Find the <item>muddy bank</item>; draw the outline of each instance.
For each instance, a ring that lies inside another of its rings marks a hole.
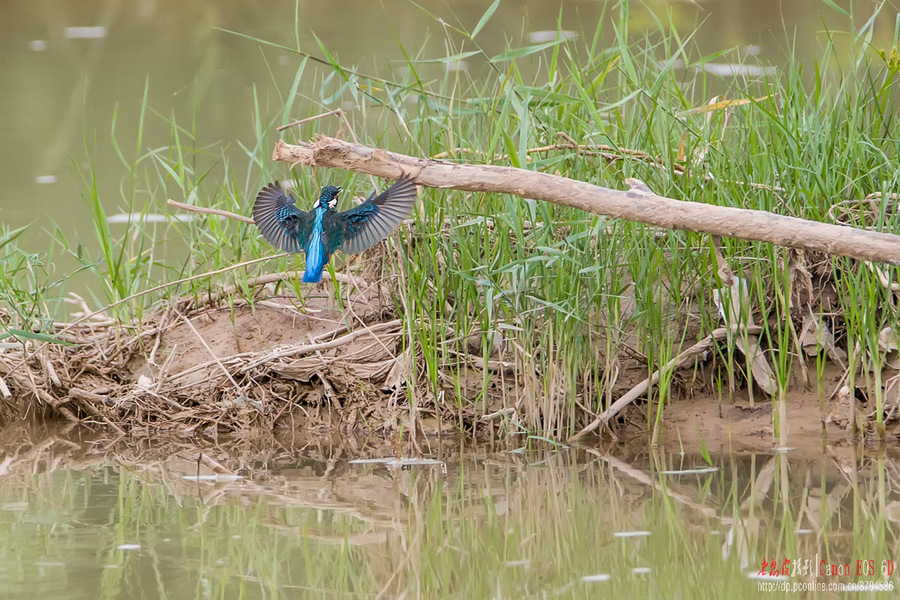
[[[330,283],[305,296],[302,307],[284,295],[251,302],[237,299],[227,306],[198,306],[186,299],[131,325],[87,322],[59,336],[71,346],[27,342],[25,351],[7,349],[0,356],[0,374],[11,392],[3,400],[0,421],[30,417],[100,423],[121,431],[170,431],[185,435],[218,433],[255,428],[268,431],[281,427],[390,432],[413,427],[425,434],[470,430],[481,417],[505,407],[501,385],[492,383],[482,395],[483,372],[513,370],[508,364],[465,353],[447,353],[446,374],[472,402],[461,404],[446,402],[418,386],[407,389],[419,376],[419,366],[401,321],[397,319],[392,298],[381,285],[354,288],[337,301]],[[481,334],[477,334],[463,347],[480,353]]]
[[[90,320],[60,335],[71,346],[28,342],[24,350],[5,348],[0,355],[0,375],[11,393],[0,402],[2,423],[25,418],[100,424],[118,433],[216,436],[231,432],[316,430],[394,434],[486,436],[540,430],[548,419],[556,420],[556,439],[563,439],[597,419],[596,388],[576,384],[565,392],[576,399],[572,406],[550,407],[543,393],[550,374],[534,372],[532,363],[523,362],[517,340],[498,341],[479,332],[456,338],[442,355],[440,386],[435,394],[426,376],[422,355],[397,313],[385,286],[358,284],[344,287],[339,301],[330,283],[320,286],[299,305],[294,296],[274,295],[252,301],[234,299],[227,307],[181,300],[131,326]],[[740,381],[730,398],[711,393],[720,366],[708,352],[677,372],[659,424],[653,427],[657,406],[644,395],[585,440],[646,437],[649,423],[656,443],[688,443],[713,449],[769,449],[775,444],[772,405],[757,389],[751,406],[746,381]],[[823,440],[871,438],[875,412],[863,387],[849,393],[845,370],[828,363],[819,384],[793,383],[786,398],[789,444],[820,448]],[[609,398],[618,399],[648,377],[648,369],[640,356],[618,355],[615,372],[609,383]],[[900,438],[895,397],[885,397],[887,439]]]
[[[711,452],[729,453],[770,449],[778,445],[773,418],[778,406],[757,394],[755,403],[750,404],[747,394],[738,395],[731,401],[709,394],[686,394],[672,401],[664,412],[661,441],[667,445],[680,444],[693,449],[704,447]],[[787,395],[786,414],[787,441],[790,449],[806,456],[820,454],[825,446],[830,452],[855,444],[860,438],[873,439],[874,406],[860,389],[853,403],[844,384],[844,370],[829,364],[824,370],[820,392],[814,384],[811,389],[796,384]],[[891,418],[886,426],[887,440],[894,443],[900,436],[900,422]],[[855,424],[850,423],[855,416]]]

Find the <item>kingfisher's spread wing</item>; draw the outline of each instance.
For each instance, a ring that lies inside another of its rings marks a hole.
[[[260,190],[253,208],[253,218],[261,233],[269,242],[283,250],[294,253],[306,251],[310,236],[314,217],[313,213],[299,210],[295,205],[296,201],[293,195],[287,196],[280,186],[274,182]]]
[[[384,192],[377,196],[373,193],[364,203],[352,209],[338,214],[343,224],[343,234],[340,249],[349,254],[359,253],[373,246],[392,232],[410,212],[415,202],[417,192],[415,183],[411,178],[404,176]]]

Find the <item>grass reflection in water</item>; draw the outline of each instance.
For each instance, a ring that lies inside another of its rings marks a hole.
[[[397,447],[379,438],[338,444],[323,439],[299,445],[238,442],[203,448],[173,441],[117,444],[98,453],[99,441],[66,435],[7,446],[0,488],[0,587],[13,598],[111,598],[204,597],[223,598],[364,597],[595,597],[608,595],[678,597],[753,595],[758,591],[756,577],[763,564],[788,569],[787,583],[880,581],[883,562],[897,559],[897,543],[890,520],[900,500],[887,482],[897,470],[897,458],[881,453],[858,455],[850,448],[829,448],[824,456],[783,453],[712,456],[713,471],[699,454],[638,450],[524,448],[521,452],[498,451],[488,446],[435,446],[425,461],[415,459],[410,445],[401,461],[378,463],[371,459],[396,457]],[[243,476],[224,483],[205,479],[214,463]],[[853,573],[818,577],[820,563],[852,566]],[[857,559],[877,573],[857,577]],[[199,482],[197,456],[201,452],[213,460],[201,464]]]

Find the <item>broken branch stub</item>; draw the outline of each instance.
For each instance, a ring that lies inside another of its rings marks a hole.
[[[693,231],[718,236],[767,242],[782,246],[900,265],[900,236],[788,217],[764,211],[726,207],[673,199],[656,195],[634,182],[631,189],[624,191],[606,188],[552,174],[505,166],[454,163],[426,158],[419,158],[346,142],[319,134],[309,144],[291,145],[279,139],[273,151],[273,159],[297,165],[340,168],[395,180],[405,173],[410,174],[420,186],[478,192],[504,193],[551,202],[597,214],[639,222],[669,229]]]

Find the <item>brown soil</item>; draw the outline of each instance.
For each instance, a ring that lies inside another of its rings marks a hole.
[[[772,401],[757,398],[752,407],[744,390],[738,392],[733,400],[719,400],[715,395],[701,394],[675,399],[664,410],[660,441],[667,444],[681,444],[692,449],[706,447],[711,453],[767,450],[779,445],[775,432],[773,414],[777,407]],[[816,386],[793,385],[785,398],[786,418],[786,442],[788,447],[804,454],[814,455],[826,445],[856,439],[851,422],[851,404],[849,390],[843,386],[844,371],[833,365],[827,365],[823,374],[821,399]],[[866,401],[855,398],[854,405],[857,431],[874,438],[874,406],[870,407]],[[900,422],[891,418],[886,424],[887,440],[900,440]]]
[[[184,300],[132,327],[110,324],[86,324],[67,334],[75,347],[31,344],[26,354],[0,350],[0,376],[13,395],[0,401],[0,424],[29,415],[103,424],[120,432],[143,433],[167,431],[182,435],[322,428],[334,431],[358,431],[474,434],[547,429],[546,386],[539,373],[526,373],[504,352],[483,360],[480,333],[444,353],[444,373],[438,393],[433,393],[384,285],[345,286],[339,303],[329,282],[305,296],[303,307],[285,295],[257,301],[234,300],[230,306],[198,306]],[[674,400],[668,401],[657,441],[718,450],[771,449],[774,444],[772,405],[758,390],[756,404],[749,406],[747,389],[736,389],[731,400],[702,393],[717,366],[705,363],[694,370],[692,379],[673,386]],[[852,435],[850,397],[840,369],[829,365],[821,385],[825,397],[821,406],[816,386],[792,385],[787,401],[788,446],[821,447],[824,435],[831,440]],[[611,422],[618,434],[647,435],[648,412],[657,410],[643,396]],[[640,357],[620,356],[611,398],[616,399],[648,376]],[[553,415],[556,438],[565,438],[597,417],[582,406],[571,422]],[[856,429],[871,434],[873,409],[859,392],[854,402]],[[888,419],[886,433],[891,440],[900,437],[897,419]],[[896,399],[887,398],[887,413],[897,415]]]
[[[721,403],[716,396],[700,395],[675,400],[666,407],[663,418],[663,440],[668,443],[681,443],[690,448],[706,447],[711,453],[771,448],[777,444],[773,422],[773,402],[756,400],[752,407],[746,398],[746,393],[742,398],[731,403],[726,400]],[[786,400],[788,437],[791,447],[799,444],[807,448],[821,448],[823,437],[828,435],[844,437],[844,429],[832,423],[824,424],[829,414],[821,411],[817,392],[796,392],[792,391]],[[824,382],[826,386],[833,380],[833,376]]]
[[[324,427],[335,430],[377,430],[383,432],[413,428],[425,434],[469,428],[480,416],[502,408],[502,386],[493,386],[488,395],[481,394],[483,360],[480,355],[453,355],[447,371],[474,400],[461,408],[455,402],[436,407],[436,397],[418,385],[414,394],[407,393],[408,384],[420,378],[415,354],[405,349],[403,325],[395,316],[394,304],[384,286],[345,286],[339,302],[331,284],[326,282],[305,296],[302,306],[284,294],[251,303],[237,298],[228,306],[197,307],[187,299],[148,317],[135,327],[88,323],[62,336],[75,346],[29,344],[27,354],[21,351],[0,353],[0,376],[13,395],[0,401],[0,423],[32,414],[76,421],[99,422],[122,431],[170,430],[185,435],[259,429]],[[410,410],[409,396],[417,400],[416,410]]]

